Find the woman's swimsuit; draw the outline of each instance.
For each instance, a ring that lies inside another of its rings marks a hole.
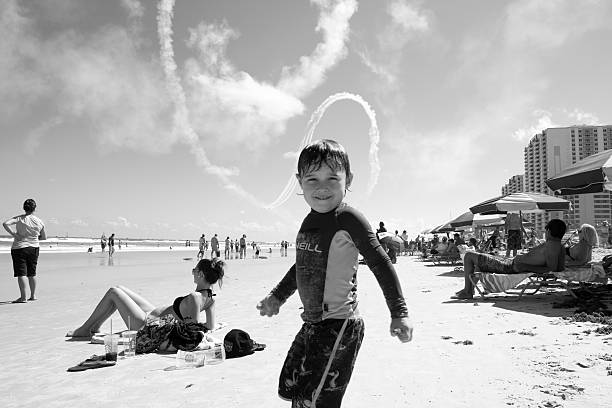
[[[181,303],[188,295],[184,296],[178,297],[174,300],[173,305],[173,310],[176,315],[180,320],[184,320],[184,318],[181,313],[180,310],[180,305]],[[211,289],[204,289],[200,291],[197,292],[202,293],[206,292],[209,298],[211,298],[217,294],[213,293]]]

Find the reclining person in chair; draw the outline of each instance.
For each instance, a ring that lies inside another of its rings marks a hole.
[[[512,259],[496,257],[491,255],[479,253],[471,252],[466,253],[463,260],[464,264],[465,284],[464,288],[451,297],[453,299],[473,299],[474,288],[470,277],[475,270],[491,273],[506,274],[515,274],[527,272],[558,272],[563,270],[565,266],[565,250],[561,242],[567,228],[565,223],[559,219],[552,219],[546,226],[546,242],[538,246],[533,248],[524,254],[518,255]]]
[[[582,224],[576,231],[578,235],[578,242],[570,246],[565,248],[566,257],[565,262],[566,266],[579,266],[588,264],[592,259],[592,249],[599,246],[599,238],[596,230],[591,224]]]

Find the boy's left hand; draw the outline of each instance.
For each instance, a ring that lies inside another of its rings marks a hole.
[[[391,336],[397,336],[400,341],[404,343],[412,340],[413,327],[412,323],[408,317],[401,318],[392,318],[390,326],[390,332]]]

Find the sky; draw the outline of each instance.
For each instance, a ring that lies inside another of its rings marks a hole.
[[[3,176],[0,217],[5,219],[21,213],[23,200],[34,197],[38,204],[36,214],[45,222],[48,236],[96,237],[104,233],[130,238],[197,239],[201,234],[266,241],[294,240],[302,218],[310,211],[293,182],[297,154],[304,141],[326,138],[340,141],[350,156],[354,180],[345,200],[365,214],[374,228],[383,220],[388,230],[415,234],[453,218],[483,200],[499,195],[508,178],[523,173],[523,150],[532,136],[551,126],[611,125],[612,2],[604,0],[513,0],[418,1],[402,0],[223,0],[142,0],[0,0],[0,172]]]

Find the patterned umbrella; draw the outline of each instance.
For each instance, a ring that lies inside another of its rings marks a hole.
[[[570,202],[564,199],[540,193],[530,192],[520,192],[490,199],[471,207],[470,211],[475,214],[488,214],[505,213],[509,211],[535,212],[546,211],[558,211],[569,210]]]

